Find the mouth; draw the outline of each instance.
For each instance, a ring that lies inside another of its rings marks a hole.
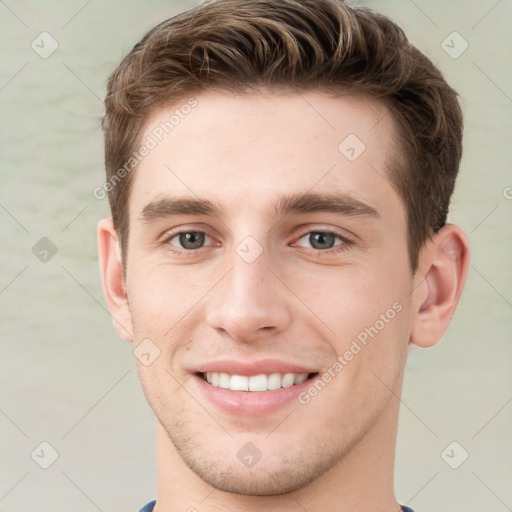
[[[208,402],[231,416],[256,417],[262,417],[276,412],[285,407],[297,407],[298,396],[312,385],[320,372],[306,372],[304,368],[296,367],[292,373],[292,368],[286,368],[287,372],[277,370],[284,365],[276,364],[274,368],[267,368],[273,373],[261,373],[261,365],[259,371],[254,367],[250,368],[246,366],[232,365],[231,374],[225,364],[214,364],[215,368],[208,371],[201,371],[193,373],[192,383]]]
[[[209,384],[213,387],[234,391],[259,392],[275,391],[284,388],[288,388],[299,385],[317,376],[319,372],[309,373],[276,373],[252,375],[244,375],[232,374],[221,372],[207,371],[209,372],[198,372],[197,374],[201,379]]]

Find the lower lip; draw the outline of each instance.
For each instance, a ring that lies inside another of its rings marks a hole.
[[[297,400],[297,396],[311,385],[318,374],[315,374],[302,383],[285,388],[281,388],[277,390],[261,391],[235,391],[211,385],[198,375],[194,374],[193,380],[208,400],[221,409],[231,414],[247,416],[262,416],[276,411],[293,401]]]

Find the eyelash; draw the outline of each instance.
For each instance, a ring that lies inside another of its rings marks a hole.
[[[296,243],[298,242],[307,235],[318,233],[332,235],[341,241],[341,243],[329,249],[318,249],[310,248],[311,251],[314,251],[316,256],[327,256],[345,251],[349,249],[353,245],[353,241],[347,237],[333,230],[327,230],[318,229],[316,230],[309,230],[302,233],[297,239]]]
[[[302,233],[296,240],[295,244],[307,235],[318,233],[332,235],[342,242],[329,249],[318,249],[310,248],[309,250],[314,251],[316,256],[322,257],[348,250],[354,243],[351,239],[335,231],[318,229],[319,230],[309,230]],[[185,229],[170,234],[163,240],[162,244],[168,248],[172,252],[179,255],[187,257],[194,256],[194,254],[206,247],[201,247],[197,249],[180,249],[170,243],[175,238],[183,234],[190,233],[196,233],[203,234],[213,240],[215,238],[206,232],[208,231],[200,230]]]

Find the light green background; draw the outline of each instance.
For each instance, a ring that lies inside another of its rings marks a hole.
[[[104,180],[102,136],[99,128],[106,77],[146,31],[162,20],[196,4],[192,1],[27,1],[0,0],[0,94],[1,134],[0,221],[2,235],[0,282],[1,327],[0,392],[0,511],[135,511],[156,495],[154,424],[137,379],[131,345],[115,336],[102,294],[97,265],[95,231],[97,220],[108,212],[106,200],[95,200],[91,191]],[[410,351],[399,428],[396,473],[397,498],[419,512],[450,511],[461,512],[503,511],[512,509],[512,396],[511,255],[512,177],[510,172],[512,92],[511,59],[512,2],[503,0],[459,1],[398,0],[365,2],[401,23],[412,42],[436,63],[460,94],[465,114],[465,153],[450,220],[463,226],[470,240],[473,257],[465,294],[444,339],[435,349]],[[47,470],[41,469],[30,456],[43,440],[52,444],[60,456]],[[454,440],[470,454],[466,462],[455,471],[439,455]],[[30,45],[43,30],[49,32],[60,46],[48,59],[42,59]],[[451,58],[440,45],[455,30],[470,44],[458,59]],[[46,235],[58,248],[57,254],[45,264],[31,253],[35,243]]]

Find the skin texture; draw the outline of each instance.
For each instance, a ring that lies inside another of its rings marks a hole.
[[[393,491],[393,470],[399,400],[409,344],[430,347],[442,338],[457,305],[468,271],[468,243],[461,229],[447,224],[422,250],[418,271],[412,275],[407,255],[406,218],[402,201],[386,177],[387,166],[392,162],[396,136],[392,115],[378,102],[351,96],[332,98],[317,91],[298,94],[265,91],[245,97],[211,91],[196,95],[197,106],[143,159],[135,173],[129,204],[130,229],[124,276],[117,236],[110,219],[103,219],[98,227],[100,261],[105,293],[117,332],[136,346],[148,338],[161,353],[148,367],[136,359],[143,390],[157,418],[158,492],[155,512],[196,509],[202,511],[296,511],[400,510]],[[315,368],[322,376],[365,328],[372,326],[394,305],[400,309],[307,405],[294,400],[274,412],[257,417],[224,412],[203,395],[193,375],[198,364],[227,357],[246,360],[274,358]],[[378,215],[351,215],[329,212],[274,214],[278,195],[306,193],[345,194],[377,210]],[[223,210],[222,215],[166,215],[147,221],[140,214],[149,203],[177,196],[206,199]],[[367,146],[358,158],[350,162],[337,147],[350,134],[355,134]],[[250,235],[263,251],[252,263],[247,263],[235,249]],[[181,246],[177,231],[207,233],[203,247],[191,250]],[[236,455],[250,441],[263,455],[254,467],[246,468]],[[171,115],[176,106],[159,108],[148,120],[142,140]],[[319,248],[309,234],[333,232],[349,241],[331,237],[332,250]]]

